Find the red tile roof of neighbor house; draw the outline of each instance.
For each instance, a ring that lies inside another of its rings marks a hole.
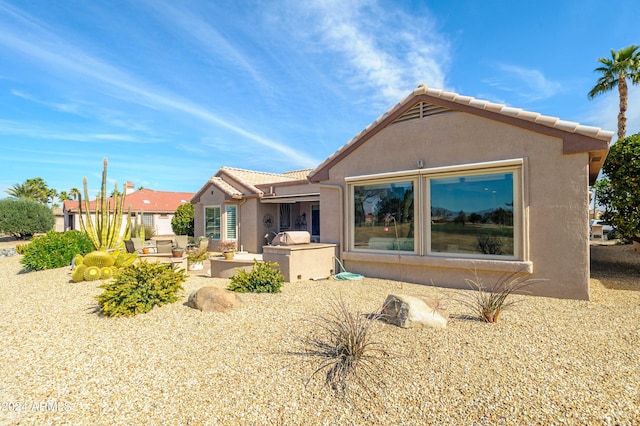
[[[182,204],[189,203],[194,194],[191,192],[177,192],[157,191],[149,189],[142,189],[126,195],[124,206],[125,213],[131,207],[131,212],[137,212],[142,211],[150,213],[173,213]],[[78,211],[78,202],[73,200],[64,200],[64,207],[66,211]],[[90,210],[95,211],[96,200],[90,201]],[[107,199],[111,205],[113,211],[113,200],[111,197]],[[83,202],[83,210],[84,208],[84,200]]]

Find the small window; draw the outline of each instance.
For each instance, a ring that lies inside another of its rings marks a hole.
[[[220,216],[221,211],[220,206],[212,206],[210,207],[205,207],[205,235],[210,239],[220,239],[220,233],[221,229],[220,224]]]
[[[143,216],[143,222],[145,227],[153,227],[153,214],[148,213],[144,213]]]
[[[237,239],[237,206],[233,205],[227,205],[225,207],[226,219],[225,217],[226,225],[226,239],[235,240]]]

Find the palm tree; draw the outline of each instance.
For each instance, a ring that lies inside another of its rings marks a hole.
[[[640,84],[640,46],[632,45],[617,51],[611,49],[611,58],[599,58],[598,61],[603,65],[595,69],[594,71],[602,74],[595,86],[588,94],[589,99],[593,99],[597,95],[610,91],[617,86],[619,94],[618,137],[620,140],[626,136],[626,114],[628,99],[627,78],[630,78],[632,84]]]

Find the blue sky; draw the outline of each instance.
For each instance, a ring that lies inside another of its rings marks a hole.
[[[82,186],[82,177],[87,176],[92,194],[99,188],[103,156],[109,159],[109,179],[121,187],[125,181],[156,190],[196,192],[222,165],[275,172],[314,167],[414,89],[420,83],[616,132],[617,91],[589,102],[586,95],[596,82],[597,57],[610,56],[610,50],[640,43],[635,0],[617,1],[614,8],[608,1],[414,1],[210,1],[116,0],[0,1],[0,198],[6,196],[6,188],[38,176],[58,191]],[[634,86],[630,91],[627,135],[640,131],[640,89]]]

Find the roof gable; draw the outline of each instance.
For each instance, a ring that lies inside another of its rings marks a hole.
[[[308,177],[311,182],[318,182],[328,179],[331,167],[347,156],[357,148],[385,128],[393,124],[455,111],[465,112],[548,135],[563,139],[563,153],[568,154],[583,152],[589,152],[589,173],[591,184],[595,181],[605,159],[613,133],[596,127],[586,126],[537,113],[460,95],[456,93],[428,88],[424,85],[419,85],[410,95],[377,119],[318,166]]]
[[[200,198],[208,189],[212,185],[224,193],[231,199],[241,199],[247,197],[261,197],[268,191],[270,186],[277,186],[286,185],[303,182],[308,183],[307,176],[313,169],[307,169],[287,172],[280,174],[243,169],[224,166],[192,197],[191,202],[195,203],[199,202]]]

